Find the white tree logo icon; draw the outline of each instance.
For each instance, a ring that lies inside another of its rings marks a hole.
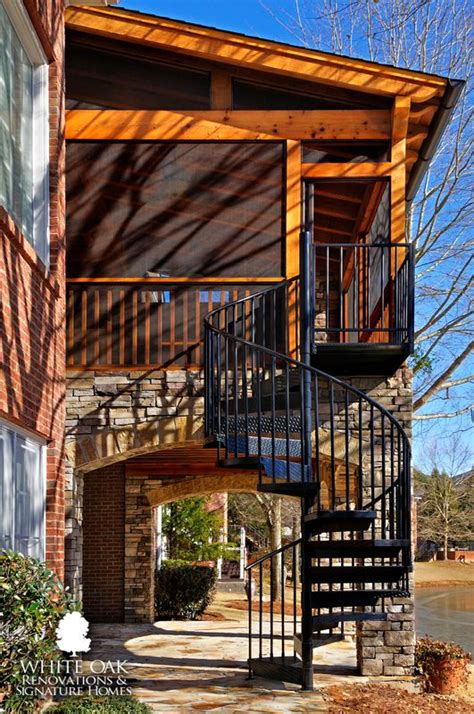
[[[59,624],[56,630],[56,635],[57,639],[56,643],[58,648],[65,652],[70,652],[73,657],[77,657],[77,652],[89,652],[91,639],[86,637],[89,629],[89,625],[87,621],[79,612],[75,611],[64,615]]]

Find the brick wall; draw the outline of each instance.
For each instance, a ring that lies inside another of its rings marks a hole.
[[[83,604],[85,616],[92,622],[122,622],[124,614],[124,550],[125,528],[125,483],[124,466],[116,465],[85,474],[84,482],[83,551],[84,570],[83,581]]]
[[[21,234],[4,210],[0,211],[0,415],[13,425],[19,425],[44,438],[48,444],[47,467],[46,559],[49,565],[55,568],[59,575],[63,576],[64,556],[64,381],[65,347],[64,340],[64,280],[65,272],[64,249],[65,216],[64,197],[64,37],[63,0],[25,0],[25,5],[49,59],[50,151],[50,226],[51,266],[49,272],[37,257],[34,250]]]

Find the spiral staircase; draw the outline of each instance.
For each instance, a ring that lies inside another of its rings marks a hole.
[[[228,303],[211,312],[205,320],[205,378],[206,428],[210,444],[217,447],[220,466],[258,471],[258,491],[301,499],[301,537],[253,562],[248,568],[249,598],[249,673],[301,684],[304,689],[313,689],[313,648],[343,638],[345,623],[386,619],[385,604],[389,598],[408,595],[411,562],[410,535],[410,444],[404,429],[388,410],[354,386],[314,367],[318,357],[314,353],[314,262],[311,233],[301,235],[300,275],[237,301]],[[277,597],[278,573],[283,584]]]

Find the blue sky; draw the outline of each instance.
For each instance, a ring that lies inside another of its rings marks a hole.
[[[211,26],[221,29],[235,31],[281,41],[295,43],[294,37],[277,23],[257,0],[237,0],[233,2],[218,0],[122,0],[120,7],[136,10]],[[283,11],[292,5],[291,0],[279,0],[278,5]],[[271,3],[275,8],[276,2]]]

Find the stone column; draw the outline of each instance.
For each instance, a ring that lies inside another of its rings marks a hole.
[[[84,486],[83,475],[66,462],[65,469],[65,585],[69,588],[72,595],[77,602],[81,602],[83,596],[82,581],[83,559],[83,490]]]
[[[124,587],[124,622],[143,622],[150,623],[154,621],[154,582],[155,560],[153,550],[153,512],[145,493],[145,478],[141,476],[127,476],[125,490],[125,564]]]
[[[406,598],[392,598],[392,604],[386,603],[385,608],[387,615],[387,621],[370,621],[358,623],[357,630],[357,662],[360,674],[365,676],[372,675],[413,675],[415,643],[414,620],[414,605],[413,596]]]

